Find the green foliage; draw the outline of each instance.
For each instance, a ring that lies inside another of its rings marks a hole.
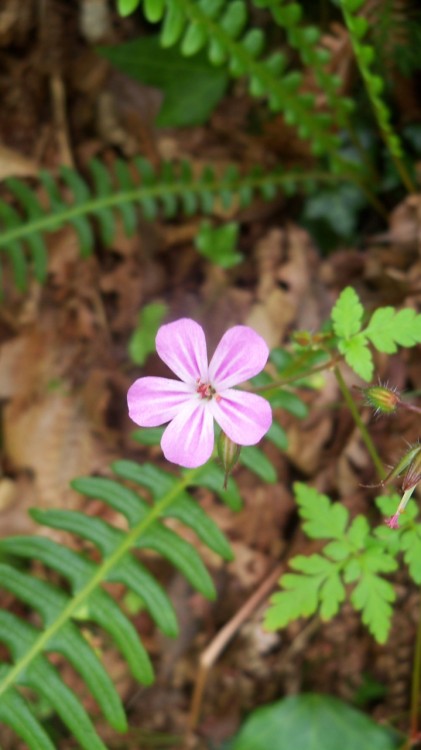
[[[117,5],[119,13],[123,16],[130,15],[140,4],[141,0],[117,0]]]
[[[332,311],[331,316],[333,323],[334,330],[337,336],[341,338],[346,339],[359,332],[361,328],[364,311],[363,307],[355,290],[351,287],[347,287],[341,293]]]
[[[229,750],[287,750],[293,748],[309,750],[362,750],[397,750],[402,744],[397,734],[386,728],[379,726],[363,713],[333,697],[313,694],[286,697],[280,701],[255,709],[248,717],[233,741]]]
[[[264,481],[270,484],[276,483],[277,478],[277,474],[271,462],[261,450],[255,446],[247,446],[242,448],[240,453],[239,462],[253,472]]]
[[[238,501],[239,497],[238,488],[232,477],[229,478],[226,491],[222,489],[224,480],[224,473],[221,467],[211,462],[200,469],[198,485],[207,487],[218,492],[222,500],[226,502],[233,510],[237,510],[242,505]],[[256,446],[241,447],[239,463],[246,467],[264,481],[272,484],[276,482],[277,476],[273,465],[261,449]],[[160,428],[145,428],[135,431],[134,438],[145,445],[159,445],[165,427]],[[286,441],[286,434],[279,425],[274,424],[266,436],[268,440],[278,446]],[[213,481],[209,484],[210,471],[214,477]]]
[[[390,546],[395,554],[401,553],[406,564],[410,575],[413,580],[417,585],[421,584],[421,526],[419,509],[416,501],[410,500],[405,510],[405,513],[400,516],[400,524],[398,529],[391,529],[386,526],[380,527],[376,532],[379,539],[384,543]],[[392,497],[382,497],[376,498],[376,503],[380,510],[386,517],[390,517],[395,513],[397,502],[396,496]]]
[[[164,218],[172,218],[180,213],[190,216],[197,213],[211,214],[216,200],[225,208],[248,206],[256,194],[271,199],[280,188],[290,193],[301,188],[305,191],[313,189],[314,181],[312,174],[284,172],[280,168],[266,174],[257,167],[243,177],[232,164],[219,176],[207,165],[199,176],[194,176],[188,162],[177,163],[163,162],[159,170],[155,170],[147,160],[137,156],[130,165],[120,159],[115,162],[112,174],[99,160],[93,160],[89,166],[91,177],[89,182],[76,171],[62,166],[60,182],[47,172],[40,172],[40,178],[48,201],[42,201],[24,182],[17,179],[5,180],[17,208],[0,199],[0,251],[6,253],[11,263],[17,288],[22,290],[26,288],[28,274],[27,253],[31,259],[36,277],[41,283],[46,279],[48,257],[45,235],[70,224],[78,234],[82,257],[92,253],[95,243],[92,219],[96,220],[104,245],[108,248],[114,240],[116,218],[120,218],[127,234],[133,234],[137,225],[136,207],[139,206],[145,219],[154,220],[160,212]]]
[[[302,13],[298,3],[290,3],[286,6],[274,8],[272,3],[254,1],[256,6],[268,8],[277,24],[286,31],[291,46],[298,51],[303,62],[314,69],[317,81],[322,85],[331,109],[330,113],[319,111],[315,106],[315,96],[310,93],[300,93],[304,75],[298,69],[289,69],[288,60],[284,53],[276,51],[265,56],[263,51],[266,45],[265,33],[259,28],[249,28],[247,5],[243,0],[201,0],[197,3],[193,0],[144,1],[141,6],[148,21],[161,22],[160,37],[162,47],[167,48],[179,43],[182,55],[189,57],[205,49],[211,63],[216,66],[225,66],[232,77],[248,77],[250,94],[255,97],[266,98],[272,112],[282,112],[288,124],[296,127],[299,137],[309,140],[314,154],[327,156],[335,173],[356,174],[357,166],[344,161],[338,152],[340,142],[333,126],[343,126],[353,103],[337,93],[339,81],[324,68],[330,55],[317,47],[318,33],[314,27],[301,28]]]
[[[109,583],[122,583],[131,594],[139,597],[154,622],[168,636],[176,636],[178,628],[174,609],[165,592],[138,557],[137,550],[150,549],[168,559],[187,579],[192,586],[206,597],[213,598],[215,594],[213,583],[197,551],[162,521],[171,517],[192,529],[205,545],[228,561],[232,556],[228,542],[218,528],[191,496],[188,489],[199,480],[201,470],[191,470],[178,477],[150,465],[118,460],[113,466],[118,479],[91,477],[74,480],[73,487],[87,497],[101,500],[124,519],[125,528],[79,512],[62,510],[33,510],[32,515],[42,525],[73,534],[94,550],[94,554],[78,552],[47,537],[14,536],[0,541],[2,587],[12,593],[37,615],[30,624],[11,612],[0,611],[0,641],[9,649],[10,663],[4,663],[0,670],[0,722],[10,726],[27,744],[30,750],[52,750],[53,746],[32,705],[22,697],[19,688],[29,688],[57,713],[79,745],[86,750],[106,750],[78,696],[68,688],[48,659],[49,653],[58,652],[79,673],[109,724],[119,733],[127,729],[125,712],[106,667],[86,636],[91,624],[105,631],[120,651],[134,677],[146,686],[153,681],[152,665],[136,630],[119,605],[102,585]],[[22,563],[36,559],[48,570],[55,571],[66,584],[62,588],[30,573]],[[127,479],[141,491],[129,489],[120,479]],[[152,497],[150,504],[144,498],[145,489]],[[18,565],[13,564],[15,559],[23,561]]]
[[[331,313],[334,331],[338,339],[337,345],[339,350],[344,356],[346,361],[360,377],[367,381],[372,378],[374,366],[369,346],[370,342],[378,351],[389,354],[396,352],[398,345],[406,347],[412,347],[421,342],[421,314],[417,314],[410,308],[397,311],[392,307],[379,308],[374,312],[365,328],[362,328],[364,311],[357,294],[351,287],[347,287],[340,295]]]
[[[409,77],[414,71],[420,67],[419,48],[421,37],[421,14],[420,9],[415,2],[406,3],[395,0],[386,0],[380,3],[374,3],[371,8],[370,19],[370,38],[375,48],[379,67],[383,70],[393,87],[393,73],[396,69],[403,75]]]
[[[228,83],[228,76],[224,69],[215,67],[208,62],[206,55],[202,52],[187,58],[176,49],[162,49],[157,37],[143,37],[111,47],[103,47],[99,50],[101,55],[108,60],[120,71],[143,83],[159,89],[163,92],[164,99],[156,120],[157,127],[180,127],[204,124],[224,94]]]
[[[399,160],[403,159],[403,149],[400,139],[393,129],[391,123],[391,112],[382,97],[384,89],[384,83],[383,78],[372,70],[376,55],[374,47],[363,40],[368,30],[368,21],[362,16],[356,15],[363,5],[364,0],[341,0],[341,6],[352,44],[357,63],[368,93],[381,132],[392,156]]]
[[[206,221],[201,224],[198,234],[195,239],[195,245],[200,254],[207,258],[214,264],[226,269],[230,268],[238,264],[244,257],[236,251],[236,247],[239,234],[239,224],[236,222],[228,222],[219,227],[213,227],[210,222]]]
[[[129,353],[132,361],[137,364],[143,365],[150,354],[155,351],[155,340],[156,334],[163,321],[167,311],[167,307],[164,303],[156,302],[152,302],[144,307],[139,313],[137,325],[129,341]]]
[[[300,617],[308,617],[318,612],[322,619],[329,620],[339,611],[341,604],[347,596],[347,584],[353,585],[348,598],[354,608],[361,613],[362,620],[379,643],[387,641],[395,595],[392,585],[383,577],[398,567],[395,558],[377,535],[372,533],[364,516],[359,515],[350,522],[348,510],[341,504],[331,502],[328,497],[303,484],[297,483],[295,489],[297,504],[304,531],[310,539],[328,540],[321,553],[308,556],[299,555],[290,560],[289,565],[296,572],[284,574],[280,581],[281,591],[273,596],[264,625],[271,630],[277,629]]]
[[[366,197],[361,190],[355,184],[340,184],[334,189],[330,187],[322,188],[306,199],[301,218],[304,224],[314,233],[323,238],[325,227],[333,236],[335,240],[339,237],[350,239],[355,235],[360,211],[366,206]]]

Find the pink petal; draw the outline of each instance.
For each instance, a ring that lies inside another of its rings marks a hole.
[[[203,464],[209,459],[213,451],[214,439],[213,419],[208,406],[210,402],[198,399],[182,407],[182,411],[176,416],[166,429],[161,440],[161,447],[167,460],[187,468],[194,468]]]
[[[235,326],[226,332],[219,343],[209,365],[209,378],[218,391],[225,389],[243,382],[259,373],[264,367],[268,359],[269,351],[264,339],[252,329],[246,326]]]
[[[243,391],[229,389],[220,394],[221,398],[217,402],[214,398],[210,403],[210,409],[215,419],[227,436],[234,442],[240,445],[253,445],[258,443],[271,426],[272,420],[272,412],[268,401],[260,396]]]
[[[159,329],[156,338],[156,348],[160,357],[175,374],[186,383],[195,383],[200,378],[206,380],[208,367],[206,342],[204,332],[201,326],[193,320],[187,318],[183,318],[163,326]]]
[[[135,381],[129,389],[127,396],[130,418],[137,424],[144,427],[153,427],[161,425],[172,420],[189,400],[195,397],[191,387],[179,381],[158,377],[144,377]]]

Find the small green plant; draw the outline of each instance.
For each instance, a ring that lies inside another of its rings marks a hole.
[[[292,747],[303,748],[307,750],[338,750],[339,746],[345,750],[354,750],[358,747],[362,750],[398,750],[401,744],[401,739],[396,733],[377,725],[361,712],[344,703],[336,698],[324,695],[305,694],[286,698],[272,704],[255,709],[246,720],[230,746],[231,750],[288,750]]]
[[[0,722],[9,725],[31,750],[53,750],[53,744],[29,703],[22,696],[18,688],[29,688],[44,699],[50,710],[57,713],[71,734],[85,750],[106,750],[81,701],[65,684],[47,658],[49,653],[57,652],[78,671],[109,724],[121,733],[127,729],[125,713],[119,697],[102,661],[81,631],[95,625],[102,629],[120,651],[135,679],[146,685],[154,680],[152,664],[135,629],[121,607],[102,586],[108,582],[118,582],[138,596],[154,622],[168,636],[177,636],[178,626],[173,607],[166,593],[133,552],[150,548],[169,560],[187,579],[194,588],[210,599],[215,597],[213,582],[194,547],[162,523],[167,518],[175,518],[192,529],[206,546],[225,559],[231,559],[230,545],[217,527],[190,496],[189,489],[198,484],[214,488],[223,500],[238,508],[238,492],[232,479],[226,490],[222,490],[223,472],[214,464],[177,477],[148,464],[141,465],[128,461],[117,461],[113,466],[117,479],[87,477],[75,480],[72,487],[87,497],[99,499],[123,517],[127,527],[125,531],[99,519],[82,513],[61,510],[33,511],[34,520],[47,527],[64,531],[90,542],[100,555],[99,561],[45,537],[12,537],[0,541],[2,585],[41,618],[38,627],[9,612],[0,611],[0,641],[9,648],[11,663],[2,664],[0,675]],[[67,585],[60,588],[22,569],[24,560],[37,560],[60,575]],[[140,493],[126,486],[122,480],[128,480],[142,491],[149,491],[153,502],[147,503]]]
[[[87,497],[101,500],[124,518],[125,529],[80,512],[62,510],[32,511],[34,519],[45,526],[70,533],[92,544],[95,554],[81,553],[45,537],[16,537],[0,540],[2,585],[39,616],[40,624],[36,626],[9,612],[0,611],[0,639],[9,649],[10,661],[0,669],[0,721],[10,726],[33,750],[53,750],[52,742],[30,701],[24,698],[19,688],[30,688],[56,713],[84,750],[105,749],[80,699],[63,682],[60,675],[46,657],[56,651],[79,672],[109,724],[118,731],[126,730],[126,716],[105,666],[84,635],[92,623],[104,630],[120,651],[137,681],[149,685],[154,677],[148,655],[123,608],[102,588],[105,583],[120,582],[166,635],[177,635],[177,622],[169,597],[134,552],[148,548],[168,559],[186,577],[192,587],[210,599],[215,595],[213,583],[194,546],[164,524],[169,517],[191,528],[203,543],[226,561],[232,558],[227,540],[189,492],[198,485],[217,493],[233,511],[241,508],[241,498],[229,468],[211,461],[177,475],[150,465],[120,459],[112,465],[117,478],[90,477],[74,480],[73,487]],[[396,594],[390,577],[403,559],[414,582],[421,583],[421,526],[418,509],[409,496],[421,478],[419,445],[414,446],[385,480],[382,465],[340,370],[344,360],[365,378],[371,375],[373,364],[369,347],[392,353],[398,344],[411,347],[421,340],[420,319],[413,311],[382,308],[367,315],[354,289],[346,288],[339,297],[331,313],[331,320],[320,333],[296,332],[291,350],[273,349],[269,369],[252,379],[252,391],[264,394],[273,407],[286,409],[301,419],[308,410],[293,388],[296,383],[309,386],[324,370],[333,368],[339,385],[379,473],[382,484],[402,474],[404,494],[396,512],[397,496],[379,496],[375,502],[388,523],[373,524],[361,514],[353,518],[345,507],[301,482],[295,485],[296,501],[305,534],[322,545],[318,553],[293,557],[265,617],[268,629],[283,627],[295,619],[319,614],[323,621],[333,618],[347,598],[377,641],[387,642]],[[242,373],[249,359],[238,347],[237,337],[247,335],[264,363],[266,359],[264,342],[249,329],[238,328],[227,332],[209,367],[216,367],[220,382],[231,376],[223,363],[231,363],[227,341],[236,350],[235,372]],[[178,371],[178,356],[187,374],[189,366],[181,340],[174,342],[175,360],[170,352],[175,334],[167,335],[169,329],[190,330],[198,337],[199,325],[185,320],[159,328],[160,355]],[[266,482],[275,482],[278,476],[266,454],[254,444],[244,447],[234,458]],[[405,403],[397,392],[382,385],[364,388],[368,402],[387,414],[400,407],[417,408]],[[195,409],[201,404],[214,411],[220,395],[199,378],[192,390],[180,383]],[[139,444],[154,445],[163,440],[164,427],[145,427],[134,434]],[[61,586],[35,576],[26,566],[36,559],[67,583]],[[286,449],[287,436],[275,420],[265,437],[280,450]],[[222,399],[235,396],[233,403],[241,404],[241,391],[221,390]],[[357,356],[349,356],[354,338],[358,339],[363,369]],[[150,387],[151,381],[178,382],[148,377],[135,382]],[[164,407],[154,402],[151,414]],[[381,336],[378,321],[384,321]]]
[[[36,188],[19,179],[6,180],[6,198],[0,201],[0,249],[10,262],[17,288],[24,289],[31,272],[42,283],[49,273],[46,235],[65,226],[74,227],[83,257],[92,253],[97,242],[111,246],[118,217],[129,235],[137,229],[137,208],[148,221],[213,213],[216,201],[226,209],[247,207],[257,195],[270,202],[280,189],[288,196],[300,191],[311,195],[322,184],[335,191],[335,213],[349,221],[349,232],[356,226],[356,216],[366,198],[384,217],[372,160],[358,138],[353,101],[339,92],[341,82],[328,70],[329,54],[322,46],[319,30],[306,23],[303,4],[287,0],[116,0],[122,16],[136,11],[158,27],[159,43],[166,52],[158,72],[144,67],[158,47],[157,38],[135,41],[123,66],[124,47],[101,53],[130,73],[161,88],[165,98],[158,125],[205,123],[232,79],[243,78],[252,99],[267,105],[266,117],[279,114],[309,146],[310,169],[255,166],[245,172],[233,164],[221,172],[208,164],[198,175],[189,162],[162,162],[157,168],[140,156],[130,164],[117,158],[110,169],[100,160],[93,160],[86,174],[63,167],[58,177],[44,171]],[[202,595],[215,597],[213,582],[194,546],[164,522],[169,517],[192,529],[203,544],[227,561],[232,558],[229,543],[191,494],[195,487],[207,487],[233,510],[241,508],[241,497],[230,470],[210,460],[206,465],[173,474],[151,465],[122,460],[114,463],[115,478],[91,477],[74,480],[74,487],[87,497],[101,500],[122,517],[116,526],[86,513],[54,510],[32,512],[39,524],[71,534],[88,545],[83,554],[42,536],[8,538],[0,541],[2,584],[34,615],[30,622],[10,612],[0,611],[0,641],[8,648],[9,658],[0,668],[0,719],[33,750],[54,750],[52,740],[33,704],[33,695],[43,700],[49,711],[59,715],[69,734],[86,750],[106,750],[83,703],[66,685],[48,655],[58,653],[77,670],[110,726],[124,733],[128,720],[107,669],[86,636],[92,626],[101,628],[116,645],[136,680],[146,685],[154,680],[150,659],[124,607],[105,590],[106,583],[120,583],[166,635],[176,636],[178,624],[169,598],[137,553],[146,548],[167,558]],[[348,599],[376,640],[384,644],[389,634],[395,598],[393,574],[403,560],[414,583],[421,584],[421,525],[416,504],[410,497],[420,477],[420,444],[413,445],[388,476],[341,371],[344,364],[366,383],[374,378],[376,353],[393,354],[400,347],[413,347],[421,342],[421,315],[409,308],[365,310],[356,292],[350,286],[341,293],[322,331],[296,331],[289,348],[272,350],[269,368],[252,379],[247,393],[263,394],[273,408],[288,410],[296,419],[305,417],[308,410],[295,387],[320,387],[324,371],[331,370],[374,464],[381,485],[403,473],[403,498],[380,496],[375,501],[387,524],[359,514],[354,518],[344,506],[302,483],[294,484],[298,510],[306,535],[321,545],[318,553],[293,557],[265,618],[268,628],[284,627],[293,620],[318,614],[323,621],[334,617]],[[362,0],[337,1],[345,22],[365,91],[390,161],[407,192],[414,192],[414,181],[401,138],[395,129]],[[197,251],[207,259],[227,269],[242,259],[237,250],[239,221],[220,226],[202,223],[196,242]],[[166,311],[154,303],[140,312],[139,325],[128,345],[132,361],[143,364],[152,350],[152,339]],[[214,420],[222,413],[212,378],[199,379],[173,387],[189,399],[187,411],[201,399]],[[267,454],[255,445],[244,445],[237,461],[265,482],[275,483],[278,475]],[[392,389],[377,384],[364,390],[368,402],[383,414],[411,406]],[[414,670],[411,738],[417,738],[421,624]],[[211,100],[202,97],[192,112],[188,79],[194,70],[197,82],[212,81]],[[264,438],[281,451],[287,448],[286,432],[275,420]],[[140,444],[155,445],[163,439],[163,429],[154,425],[135,433]],[[374,747],[389,749],[396,743],[366,724],[363,729]],[[322,99],[305,88],[305,69],[312,69]],[[318,195],[307,213],[320,218],[326,197]],[[255,748],[246,732],[234,741],[234,749]],[[263,11],[274,34],[252,24]],[[182,398],[170,421],[187,421]],[[29,568],[32,561],[40,561],[46,570],[42,579]],[[182,61],[183,82],[175,78],[173,60]],[[329,730],[332,716],[343,715],[337,704],[327,712]],[[326,705],[317,704],[317,717],[325,716]],[[143,74],[134,56],[143,54]],[[49,570],[55,573],[55,584],[49,581]]]
[[[383,576],[397,570],[398,564],[395,558],[399,550],[390,551],[387,538],[382,537],[383,526],[372,530],[366,517],[358,514],[350,523],[349,511],[339,503],[332,503],[328,497],[305,485],[298,483],[294,487],[295,495],[303,530],[310,539],[328,540],[320,554],[313,554],[307,557],[302,555],[293,558],[288,562],[294,573],[285,573],[280,582],[282,591],[274,595],[271,606],[266,615],[265,625],[269,630],[279,629],[293,620],[319,613],[323,620],[329,620],[336,615],[347,596],[347,584],[351,586],[349,599],[353,607],[361,613],[362,620],[376,639],[382,643],[386,642],[389,633],[395,595],[393,585]]]

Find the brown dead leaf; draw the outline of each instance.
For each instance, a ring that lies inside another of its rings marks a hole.
[[[39,170],[39,165],[35,160],[25,157],[17,151],[2,145],[0,145],[0,181],[12,176],[17,177],[29,177],[37,175]]]
[[[37,401],[27,404],[15,401],[5,407],[3,417],[4,446],[8,461],[15,471],[28,470],[34,473],[40,505],[73,506],[75,502],[75,493],[69,489],[69,483],[74,477],[91,472],[100,463],[97,449],[92,436],[90,425],[84,414],[82,402],[76,397],[57,392],[45,395]]]

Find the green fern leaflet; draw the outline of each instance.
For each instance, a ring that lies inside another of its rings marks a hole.
[[[200,480],[202,468],[185,472],[180,478],[147,464],[141,465],[121,460],[114,465],[116,475],[129,478],[142,492],[151,491],[152,503],[146,502],[141,495],[118,480],[91,477],[74,480],[73,487],[86,496],[99,499],[123,517],[127,527],[125,531],[102,520],[79,512],[62,510],[32,511],[33,518],[50,528],[68,532],[92,545],[97,553],[91,557],[44,537],[13,537],[0,541],[2,587],[12,593],[41,619],[39,627],[28,623],[10,612],[0,611],[0,640],[9,650],[11,663],[0,667],[0,721],[13,729],[27,744],[30,750],[53,750],[53,745],[31,705],[22,695],[19,688],[29,688],[52,708],[84,750],[106,750],[80,700],[64,682],[47,657],[52,652],[59,653],[79,673],[108,723],[119,733],[127,729],[126,716],[118,694],[99,656],[83,634],[79,625],[94,624],[104,630],[117,647],[135,679],[148,686],[154,678],[151,662],[136,630],[119,605],[103,587],[104,583],[120,583],[140,599],[157,627],[167,636],[177,636],[178,627],[174,609],[166,593],[138,558],[137,550],[150,549],[168,559],[187,579],[192,587],[208,598],[214,598],[215,590],[209,574],[196,550],[161,521],[170,516],[191,528],[206,546],[228,561],[232,557],[229,545],[223,534],[189,494],[188,488]],[[67,581],[69,590],[65,591],[13,564],[16,558],[39,561]]]

